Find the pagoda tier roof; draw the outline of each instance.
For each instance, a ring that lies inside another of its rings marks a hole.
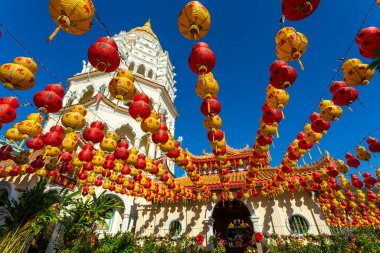
[[[291,178],[300,178],[298,177],[309,175],[324,168],[328,166],[333,162],[333,158],[328,155],[322,158],[321,160],[309,165],[294,168],[294,172],[291,174]],[[247,169],[242,169],[238,170],[230,170],[229,177],[230,187],[234,188],[239,188],[243,186],[245,182],[247,172]],[[221,182],[217,171],[210,174],[204,174],[200,176],[200,182],[212,189],[221,189]],[[259,170],[258,177],[256,181],[257,185],[262,185],[273,177],[276,171],[276,168],[264,168]],[[191,188],[195,187],[193,183],[187,175],[186,177],[178,178],[175,180],[183,186]]]
[[[166,87],[162,85],[155,82],[153,82],[145,78],[141,77],[137,75],[134,75],[136,81],[139,81],[152,87],[161,89],[163,91],[162,93],[165,97],[167,101],[172,101],[170,97],[169,93]],[[96,71],[91,71],[87,73],[84,73],[78,74],[68,78],[68,80],[69,86],[71,81],[76,81],[84,79],[88,79],[90,77],[94,77],[104,75],[105,73],[100,71],[94,70]],[[168,103],[168,104],[171,110],[173,111],[176,118],[180,115],[179,114],[173,102]],[[92,101],[96,101],[96,96],[95,96],[82,105],[87,106],[88,106],[87,102]],[[110,102],[114,107],[114,108],[118,106],[110,100],[104,96],[101,96]],[[127,113],[129,109],[123,108],[121,109],[125,109]],[[120,107],[116,108],[119,109]]]
[[[233,148],[228,145],[226,147],[226,153],[228,157],[229,160],[238,159],[245,159],[249,158],[252,151],[249,147],[248,145],[242,149],[237,149]],[[193,163],[198,163],[213,162],[215,161],[215,157],[213,153],[207,153],[205,151],[201,152],[204,154],[200,155],[195,155],[189,152],[188,151],[188,155]]]

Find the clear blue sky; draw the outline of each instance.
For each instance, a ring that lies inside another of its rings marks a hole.
[[[211,32],[202,40],[208,43],[216,55],[217,63],[213,72],[220,85],[219,99],[222,105],[221,117],[228,144],[236,148],[242,148],[247,144],[252,145],[258,128],[261,115],[261,106],[265,100],[265,89],[269,81],[269,66],[275,58],[275,45],[274,38],[280,26],[278,22],[281,15],[281,1],[213,1],[205,0],[201,1],[212,14],[212,23]],[[298,78],[295,84],[289,89],[290,101],[284,112],[286,117],[279,126],[280,139],[275,140],[276,149],[271,148],[274,166],[279,164],[288,144],[294,139],[317,104],[320,97],[330,99],[331,95],[328,91],[329,82],[339,64],[338,58],[342,57],[355,35],[360,24],[372,3],[372,0],[323,0],[314,14],[305,20],[294,22],[287,21],[286,25],[292,26],[307,36],[309,40],[308,50],[302,59],[306,70],[301,72],[297,62],[290,63],[297,69]],[[143,25],[147,19],[151,19],[153,29],[165,50],[169,51],[171,59],[176,68],[177,93],[176,106],[180,114],[176,124],[176,137],[182,135],[184,139],[183,146],[196,154],[200,154],[202,150],[211,151],[202,122],[204,118],[199,109],[201,101],[195,92],[197,76],[190,71],[187,65],[187,61],[193,42],[185,39],[179,32],[177,26],[177,14],[188,1],[148,0],[144,1],[94,0],[95,7],[112,34]],[[42,62],[63,81],[72,75],[81,71],[82,59],[87,59],[87,49],[99,37],[106,35],[105,31],[95,22],[91,31],[79,37],[62,32],[49,44],[45,43],[47,38],[55,28],[55,23],[51,20],[48,9],[48,1],[18,0],[20,1],[0,1],[0,22],[8,27],[29,49]],[[320,145],[321,149],[327,149],[334,157],[342,158],[342,153],[359,142],[368,132],[380,127],[379,96],[379,77],[378,72],[369,86],[359,87],[360,99],[364,107],[357,103],[352,106],[353,114],[346,107],[341,120],[332,124],[331,130],[324,137]],[[16,56],[27,55],[4,31],[0,40],[0,64],[12,61]],[[44,88],[49,83],[56,81],[41,68],[36,76],[37,83],[31,91],[15,92],[32,103],[33,93]],[[379,26],[380,7],[375,6],[364,26]],[[18,111],[20,120],[24,119],[25,115],[36,108],[25,107]],[[358,46],[354,44],[348,56],[361,58],[358,52]],[[319,152],[313,148],[312,153],[314,160],[319,158]],[[380,159],[375,157],[372,161],[373,166],[380,165]],[[1,88],[1,95],[10,95],[7,90]],[[380,138],[380,129],[371,136]],[[366,163],[360,170],[368,170]],[[343,78],[340,71],[337,80]],[[310,161],[306,155],[305,160]]]

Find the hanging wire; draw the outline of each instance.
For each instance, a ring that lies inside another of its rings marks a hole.
[[[355,43],[357,34],[361,31],[369,16],[372,11],[372,10],[377,2],[377,0],[374,0],[371,5],[363,19],[359,26],[359,27],[356,32],[354,37],[350,43],[343,57],[339,59],[341,62],[338,67],[334,70],[334,73],[328,83],[327,90],[321,95],[316,104],[312,110],[312,112],[316,111],[316,108],[318,108],[319,103],[328,92],[331,83],[335,80],[336,76],[340,75],[339,71],[344,63],[344,62],[348,55],[351,50],[351,49],[354,44]],[[300,133],[302,131],[304,126],[307,124],[308,120],[307,118],[303,124],[300,129]],[[364,105],[360,102],[359,103],[364,109]]]
[[[361,138],[359,142],[358,142],[354,145],[350,147],[345,151],[341,153],[338,157],[342,157],[349,151],[359,145],[363,143],[363,141],[365,141],[370,135],[379,130],[380,130],[380,127],[377,128],[371,131],[363,137]]]
[[[378,0],[374,0],[362,21],[354,37],[350,43],[343,57],[339,59],[340,63],[336,69],[335,69],[333,74],[327,85],[327,89],[319,98],[316,104],[312,110],[314,113],[318,107],[320,101],[324,99],[322,98],[327,95],[331,84],[336,78],[338,76],[342,76],[339,72],[341,69],[350,51],[356,40],[357,35],[362,29],[374,7]],[[307,120],[306,120],[301,128],[302,129],[304,125],[309,121]]]
[[[111,37],[111,35],[110,31],[105,24],[101,18],[97,10],[95,10],[95,19],[100,26],[100,27],[104,29],[108,36]]]
[[[0,23],[0,27],[2,27],[5,32],[21,47],[23,48],[26,53],[34,59],[34,61],[38,63],[48,74],[60,84],[63,85],[63,82],[51,71],[33,54],[31,52],[19,39],[17,39],[15,35],[4,25]]]

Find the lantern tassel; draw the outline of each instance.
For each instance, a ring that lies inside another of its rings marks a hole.
[[[43,159],[45,159],[48,151],[46,150],[43,156]]]
[[[310,159],[312,160],[312,157],[310,151],[308,153]]]
[[[18,149],[21,149],[25,141],[25,138],[24,141],[23,139],[18,147]]]
[[[57,35],[61,28],[59,25],[49,37],[47,41],[47,43],[50,43],[53,38]]]
[[[307,165],[303,157],[302,160],[302,161],[305,167]]]
[[[350,105],[347,105],[347,107],[351,113],[353,112],[352,107],[351,109]]]
[[[299,64],[302,71],[304,71],[304,67],[301,60],[299,58],[298,60]]]
[[[282,118],[285,119],[285,116],[283,110],[281,110]]]
[[[210,103],[209,102],[207,104],[208,108],[208,112],[210,115]]]
[[[147,141],[145,149],[146,149],[146,156],[150,155],[149,154],[149,147],[150,145],[149,136],[147,136]]]
[[[279,134],[277,128],[276,130],[276,136],[278,140],[279,138]]]
[[[318,150],[320,154],[321,156],[322,154],[322,152],[318,144],[317,146]]]

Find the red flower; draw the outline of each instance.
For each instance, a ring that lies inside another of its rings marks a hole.
[[[256,232],[254,235],[255,239],[257,243],[261,243],[263,239],[263,236],[261,232]]]
[[[204,240],[204,238],[201,234],[197,235],[196,240],[196,242],[199,244],[197,245],[202,245]]]

